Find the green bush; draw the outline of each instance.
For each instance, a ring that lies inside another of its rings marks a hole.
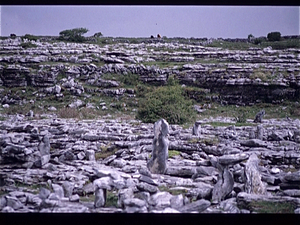
[[[31,41],[34,40],[32,41],[37,41],[38,39],[38,37],[30,34],[25,34],[22,38],[22,40],[27,39]]]
[[[62,40],[74,42],[83,42],[85,41],[85,37],[81,36],[89,31],[85,28],[73,28],[75,29],[61,31],[59,34],[59,38],[57,39]]]
[[[258,45],[259,44],[260,44],[265,41],[266,41],[266,38],[264,37],[258,37],[260,38],[255,38],[254,40],[254,44]]]
[[[37,45],[30,42],[24,42],[26,43],[21,43],[20,46],[25,49],[30,48],[36,48],[37,46]]]
[[[192,101],[187,98],[184,94],[182,87],[178,84],[174,85],[171,85],[159,87],[145,94],[145,98],[140,99],[137,117],[139,119],[146,123],[153,123],[162,118],[166,120],[171,124],[183,124],[189,122],[193,122],[196,116],[196,112],[193,108]]]
[[[267,39],[270,41],[280,41],[281,37],[281,33],[279,32],[270,32],[269,34],[268,32]]]
[[[95,35],[93,36],[98,38],[103,36],[104,35],[100,32],[98,32],[94,34]]]

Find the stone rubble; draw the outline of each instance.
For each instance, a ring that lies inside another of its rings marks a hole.
[[[249,203],[258,199],[270,202],[291,202],[294,212],[299,212],[300,204],[300,151],[297,137],[300,127],[299,120],[264,120],[260,125],[263,129],[262,140],[249,138],[249,129],[257,131],[257,124],[253,123],[252,127],[235,127],[236,138],[231,138],[229,143],[224,136],[224,127],[214,127],[202,124],[208,121],[196,121],[202,131],[200,135],[193,135],[193,127],[184,129],[177,125],[169,125],[169,151],[177,150],[181,154],[167,159],[168,168],[164,174],[153,174],[147,168],[147,162],[151,157],[154,125],[139,123],[135,121],[107,120],[85,120],[78,122],[72,119],[50,119],[36,120],[25,118],[17,120],[12,116],[0,122],[0,150],[1,154],[0,191],[0,211],[5,212],[106,212],[145,213],[254,213],[257,209]],[[275,140],[266,138],[270,124],[281,140]],[[203,140],[213,136],[218,138],[218,143],[207,147]],[[256,191],[257,187],[256,182],[264,187],[264,191]],[[208,147],[214,147],[219,150],[210,151],[204,150]],[[101,159],[101,154],[110,152],[109,156]],[[287,128],[290,133],[290,139],[286,142]]]

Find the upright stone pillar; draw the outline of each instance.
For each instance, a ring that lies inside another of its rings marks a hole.
[[[169,125],[166,120],[162,119],[161,119],[154,124],[154,132],[153,147],[152,154],[151,158],[147,164],[148,169],[151,173],[160,174],[164,174],[167,168],[168,148],[169,142],[167,137],[169,133]]]
[[[257,128],[257,139],[263,140],[264,130],[263,126],[262,125],[258,125]]]
[[[259,160],[256,154],[252,154],[249,158],[245,166],[245,179],[246,177],[245,186],[245,192],[251,194],[264,194],[266,193],[266,189],[264,185],[261,180],[261,174],[260,174],[258,166]]]
[[[232,175],[228,169],[228,166],[224,166],[218,165],[219,173],[218,180],[213,189],[212,194],[212,203],[215,204],[216,204],[222,201],[232,192],[234,184],[234,180]]]
[[[193,127],[192,132],[193,135],[199,136],[201,132],[201,122],[196,121]]]

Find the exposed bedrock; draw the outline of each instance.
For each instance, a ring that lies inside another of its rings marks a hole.
[[[195,213],[245,213],[260,212],[260,206],[256,204],[258,198],[264,204],[271,204],[280,207],[284,202],[288,203],[289,212],[299,212],[300,184],[299,176],[300,156],[298,138],[300,124],[299,120],[282,120],[266,119],[258,126],[263,130],[262,139],[250,139],[248,127],[235,127],[235,138],[229,136],[230,128],[204,125],[205,121],[198,121],[198,135],[193,135],[195,128],[183,128],[177,125],[167,125],[167,121],[160,120],[155,124],[146,124],[135,121],[108,120],[78,121],[71,119],[50,119],[36,120],[23,117],[12,116],[0,122],[0,169],[0,211],[5,212],[110,212]],[[165,151],[163,155],[165,161],[161,170],[156,173],[147,168],[147,164],[153,157],[153,147],[162,147],[154,144],[163,140],[159,138],[169,139],[169,158]],[[203,140],[218,137],[219,142],[207,145]],[[268,138],[273,132],[277,134],[276,138]],[[286,135],[290,137],[289,141],[285,140]],[[253,130],[258,130],[254,125]],[[228,137],[224,138],[226,132]]]

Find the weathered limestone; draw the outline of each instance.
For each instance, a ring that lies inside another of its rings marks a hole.
[[[299,145],[294,138],[294,131],[300,128],[299,120],[282,120],[265,119],[261,125],[267,135],[275,133],[284,139],[278,142],[263,135],[263,140],[248,139],[249,127],[217,127],[206,125],[201,126],[201,136],[197,138],[191,134],[192,127],[185,129],[177,125],[171,125],[168,138],[177,152],[167,160],[168,166],[164,174],[155,174],[147,169],[147,159],[153,148],[152,125],[134,121],[124,121],[113,119],[82,121],[55,118],[36,120],[18,116],[12,116],[0,122],[0,149],[1,153],[0,174],[0,212],[98,212],[181,213],[246,213],[257,212],[255,208],[251,208],[247,204],[254,203],[255,195],[246,193],[246,186],[255,183],[247,178],[245,170],[251,171],[249,155],[254,154],[259,155],[260,161],[256,171],[260,176],[261,183],[266,182],[265,193],[256,199],[267,199],[270,204],[280,198],[295,204],[295,213],[297,213],[300,187],[299,172]],[[51,159],[42,167],[36,168],[23,165],[40,159],[43,152],[48,152],[47,141],[43,140],[46,135],[49,139]],[[224,138],[224,133],[234,131],[237,139]],[[110,156],[104,158],[98,157],[106,147]],[[232,121],[232,118],[217,118],[211,121],[225,122]],[[219,141],[210,143],[202,142],[217,136]],[[42,186],[39,194],[34,194],[38,186]],[[242,200],[242,193],[247,194],[246,200]],[[94,160],[89,160],[89,150]]]
[[[34,165],[37,167],[41,167],[45,165],[45,164],[49,162],[50,158],[50,144],[49,137],[46,135],[45,135],[42,140],[38,147],[41,156],[39,160],[34,162]]]
[[[258,166],[259,160],[256,154],[252,154],[249,158],[245,166],[245,179],[246,177],[245,185],[245,189],[246,193],[257,194],[265,194],[266,192],[265,186],[261,180],[261,174],[260,174]]]
[[[195,123],[192,130],[192,134],[198,136],[201,134],[201,122],[195,122]]]
[[[169,133],[169,124],[163,119],[161,119],[154,124],[154,132],[153,147],[152,154],[151,158],[147,164],[147,166],[150,172],[153,173],[164,174],[167,168],[168,148],[169,142],[167,136]]]
[[[212,194],[212,203],[216,204],[223,200],[232,192],[234,184],[233,176],[232,175],[229,171],[227,165],[225,168],[221,168],[220,171],[217,182],[213,189]]]
[[[262,123],[262,119],[265,114],[265,110],[262,110],[256,114],[254,121],[256,123]]]
[[[240,208],[244,208],[250,210],[251,212],[256,211],[259,209],[259,206],[254,205],[256,204],[250,204],[252,203],[263,202],[272,203],[270,204],[287,203],[293,205],[294,209],[299,208],[300,204],[300,199],[298,198],[293,198],[285,196],[270,196],[255,194],[250,194],[243,192],[242,192],[237,195],[237,203]]]

